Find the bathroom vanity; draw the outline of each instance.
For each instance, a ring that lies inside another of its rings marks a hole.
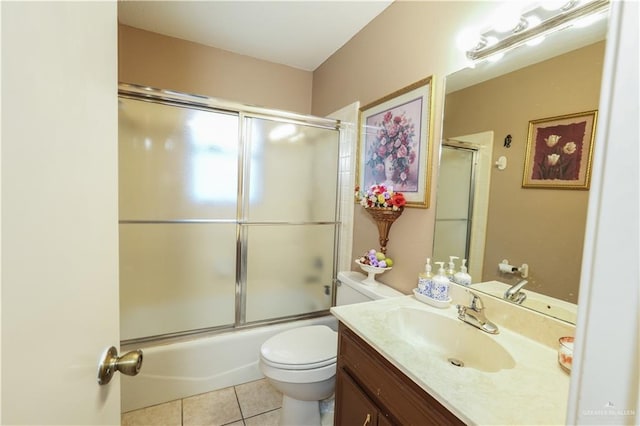
[[[338,357],[336,378],[335,421],[336,425],[410,425],[463,425],[464,423],[421,388],[342,323],[339,324]]]
[[[491,335],[458,320],[455,305],[440,310],[420,302],[411,295],[395,298],[331,308],[331,312],[340,320],[336,386],[334,425],[402,425],[565,424],[569,376],[557,363],[557,338],[563,335],[575,335],[573,325],[490,298],[484,298],[487,317],[499,326],[499,334]]]

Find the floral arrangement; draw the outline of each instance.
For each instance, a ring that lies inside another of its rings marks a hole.
[[[362,193],[360,191],[359,187],[356,187],[356,197],[360,197],[360,204],[365,208],[387,208],[395,210],[399,210],[406,205],[406,200],[404,196],[401,192],[394,192],[391,188],[381,184],[374,184],[369,189]]]
[[[534,165],[533,177],[539,179],[555,179],[572,180],[578,178],[579,166],[579,158],[580,154],[576,143],[572,141],[566,142],[560,142],[561,136],[553,134],[544,139],[545,143],[540,155],[541,157],[538,163]]]
[[[383,117],[382,122],[377,122],[373,125],[378,129],[373,142],[368,150],[366,165],[380,176],[385,176],[385,161],[389,161],[392,175],[386,177],[395,183],[402,184],[406,184],[409,177],[409,166],[415,161],[416,153],[413,147],[413,140],[415,136],[415,132],[414,125],[410,119],[406,118],[404,113],[394,116],[392,112],[388,111]]]

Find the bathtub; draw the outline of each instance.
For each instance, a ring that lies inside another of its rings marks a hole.
[[[143,348],[144,357],[141,372],[135,377],[121,375],[121,411],[125,412],[240,384],[264,378],[258,367],[259,351],[262,343],[275,334],[291,328],[322,323],[337,331],[337,320],[331,315],[321,317],[227,332],[186,341]]]

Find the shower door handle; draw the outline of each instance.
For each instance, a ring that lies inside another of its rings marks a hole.
[[[116,371],[120,371],[124,375],[134,376],[138,374],[142,366],[143,358],[143,354],[142,350],[135,350],[127,353],[120,357],[118,357],[118,353],[116,348],[113,346],[108,349],[104,353],[99,364],[98,375],[98,385],[104,385],[108,384]]]

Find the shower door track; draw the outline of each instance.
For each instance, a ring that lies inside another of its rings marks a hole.
[[[120,343],[122,352],[132,349],[175,343],[193,340],[225,333],[232,333],[238,331],[301,320],[317,318],[330,315],[329,309],[310,313],[277,318],[277,319],[248,323],[236,326],[230,324],[183,331],[123,340]]]

